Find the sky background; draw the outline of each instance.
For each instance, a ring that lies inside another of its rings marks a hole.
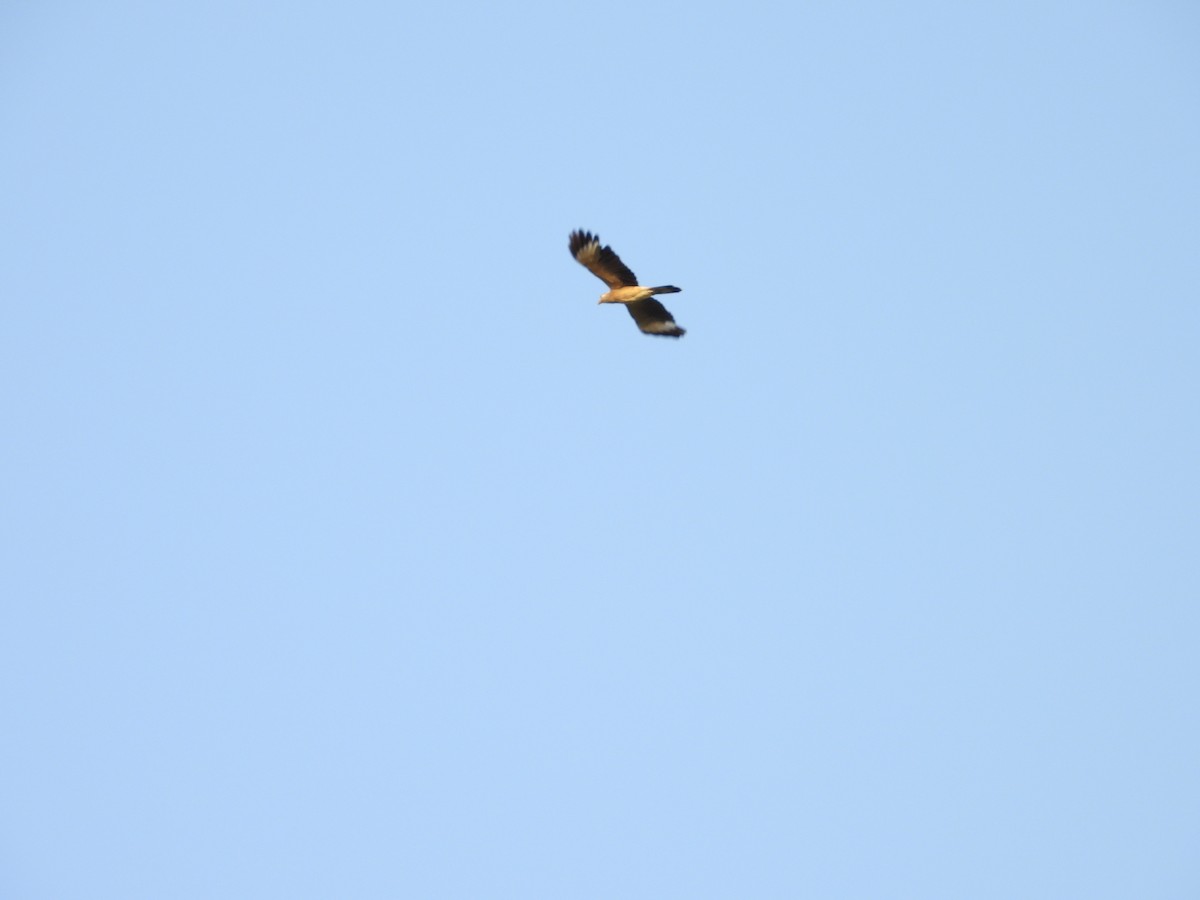
[[[0,485],[0,895],[15,900],[210,898],[1194,898],[1200,894],[1200,7],[1188,2],[509,3],[116,2],[9,2],[0,7]],[[668,306],[689,334],[678,341],[643,336],[566,251],[571,228],[597,231],[646,282],[681,285]]]

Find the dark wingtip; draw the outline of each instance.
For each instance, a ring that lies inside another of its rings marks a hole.
[[[598,236],[594,236],[588,231],[582,229],[578,229],[570,233],[569,240],[569,249],[572,256],[576,256],[579,250],[591,243],[596,242],[600,242]]]

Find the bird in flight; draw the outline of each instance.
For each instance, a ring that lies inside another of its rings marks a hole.
[[[677,325],[669,312],[652,295],[681,292],[680,288],[671,285],[648,287],[638,285],[636,277],[609,246],[601,246],[599,237],[581,229],[570,233],[569,248],[574,258],[605,283],[610,290],[601,296],[599,303],[623,303],[641,331],[652,335],[679,338],[685,334],[685,329]]]

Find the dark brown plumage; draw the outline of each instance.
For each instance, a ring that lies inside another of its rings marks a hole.
[[[637,285],[637,277],[621,260],[610,246],[601,246],[599,237],[584,231],[575,231],[570,235],[569,248],[574,257],[597,276],[611,289]]]

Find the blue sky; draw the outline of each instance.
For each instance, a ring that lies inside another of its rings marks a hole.
[[[1188,3],[635,3],[412,6],[356,3],[9,3],[0,14],[0,272],[5,475],[0,503],[0,894],[15,898],[1063,898],[1194,897],[1200,888],[1198,405],[1200,317],[1200,12]],[[646,282],[681,285],[668,304],[689,334],[679,342],[643,336],[566,251],[575,227],[598,231]]]

